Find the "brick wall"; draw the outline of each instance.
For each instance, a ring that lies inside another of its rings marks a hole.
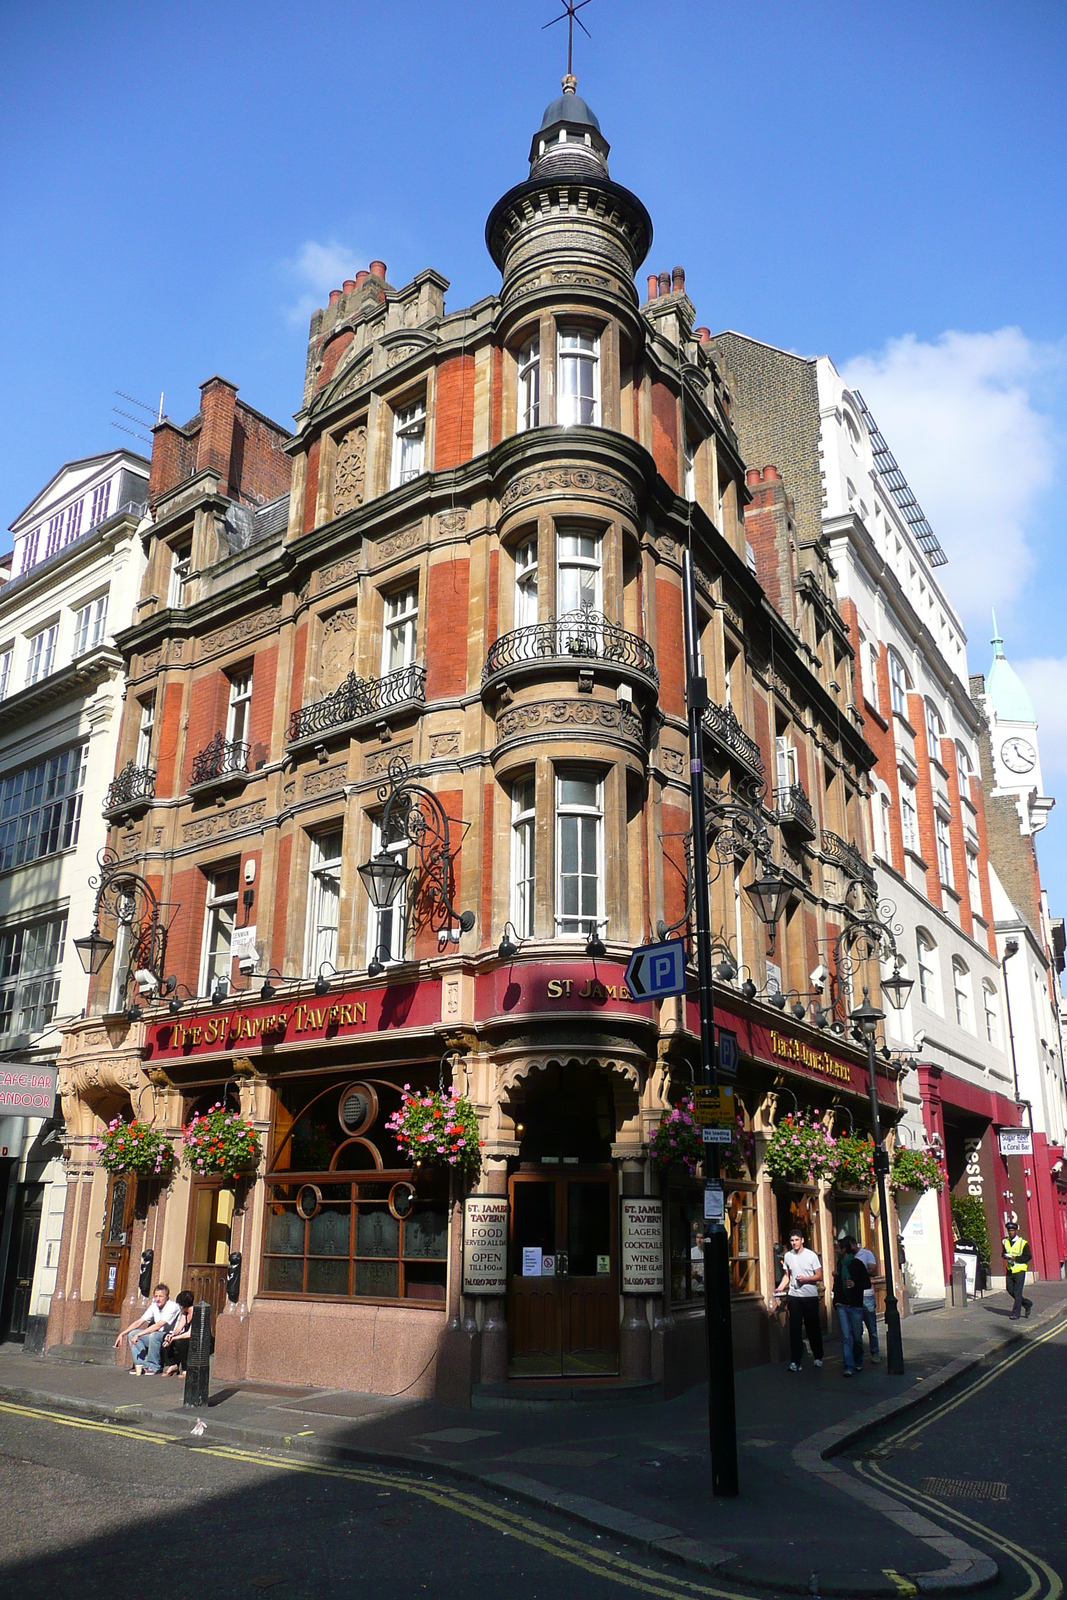
[[[942,900],[934,817],[935,811],[930,766],[931,759],[938,759],[937,753],[930,751],[927,736],[924,701],[920,695],[910,692],[907,697],[909,722],[914,730],[916,764],[918,769],[918,779],[916,787],[916,802],[920,851],[926,866],[926,897],[935,908],[942,909]]]
[[[345,329],[329,342],[324,349],[321,368],[317,376],[315,385],[316,389],[322,389],[332,380],[341,357],[354,340],[354,332],[350,329]]]
[[[168,939],[168,958],[171,969],[180,982],[195,994],[197,990],[207,887],[207,876],[198,866],[175,872],[171,880],[170,899],[181,907],[171,927]]]
[[[237,391],[236,386],[221,378],[213,377],[201,386],[201,423],[197,444],[196,471],[211,470],[228,482]]]
[[[673,578],[664,576],[656,578],[656,662],[660,675],[660,699],[663,709],[669,713],[681,716],[686,716],[685,693],[684,631],[681,591]]]
[[[469,606],[469,560],[441,561],[431,566],[428,573],[426,630],[427,700],[464,693],[466,686],[467,645],[468,641],[467,622]]]
[[[473,429],[475,362],[473,354],[447,359],[438,369],[436,384],[434,470],[444,470],[470,460],[473,452]]]
[[[276,643],[258,649],[254,660],[252,696],[249,711],[248,741],[251,746],[248,770],[257,770],[271,758],[271,737],[277,682],[278,648]]]
[[[959,911],[961,928],[971,938],[975,933],[970,901],[970,893],[962,810],[960,799],[958,767],[954,742],[948,736],[940,740],[940,760],[947,773],[947,784],[951,806],[950,823],[950,840],[953,876],[956,889],[960,895]]]
[[[988,838],[985,805],[985,796],[982,781],[973,774],[969,779],[971,799],[976,809],[976,830],[979,842],[978,870],[983,916],[987,925],[986,938],[989,949],[994,958],[998,958],[995,934],[989,868]]]
[[[269,964],[281,972],[285,971],[288,910],[292,853],[292,834],[285,833],[280,840],[276,860],[276,878],[273,886],[274,914],[272,934],[272,947]]]
[[[175,773],[183,697],[183,685],[179,682],[171,682],[166,685],[160,710],[160,728],[157,742],[156,759],[156,794],[161,798],[170,798],[176,794]]]
[[[753,468],[747,471],[747,484],[753,499],[744,511],[744,529],[746,538],[752,547],[759,581],[775,609],[793,625],[794,621],[794,598],[796,586],[796,563],[789,529],[790,511],[785,485],[776,466],[768,465],[761,469]]]
[[[233,497],[260,503],[272,500],[290,491],[293,459],[283,450],[290,434],[242,404],[238,399],[235,411],[229,481],[229,492]]]
[[[166,420],[153,429],[153,449],[148,492],[153,500],[196,472],[210,471],[218,475],[230,496],[258,504],[281,496],[290,488],[292,464],[283,447],[290,437],[287,430],[238,401],[236,385],[215,376],[201,385],[201,409],[183,428]]]
[[[660,810],[663,835],[663,918],[669,926],[679,921],[685,913],[687,885],[687,866],[685,856],[685,836],[690,826],[689,810],[679,806],[669,805],[665,802]]]
[[[225,680],[220,672],[213,671],[194,679],[190,687],[186,752],[186,768],[190,768],[197,754],[205,748],[219,731],[224,731],[226,710],[225,705],[226,689]]]
[[[308,453],[303,518],[303,532],[311,532],[315,526],[316,506],[318,487],[320,450],[320,439],[315,439],[311,445]]]
[[[651,388],[652,436],[652,453],[659,471],[666,481],[676,492],[680,491],[679,462],[678,402],[673,392],[665,385],[653,380]]]
[[[304,688],[308,635],[308,624],[306,620],[298,625],[295,636],[293,655],[289,705],[290,715],[304,704]]]

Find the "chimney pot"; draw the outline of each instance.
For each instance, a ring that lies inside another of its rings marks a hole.
[[[342,287],[343,293],[347,294],[356,288],[356,282],[353,278],[348,280],[344,280]]]
[[[357,272],[355,281],[356,287],[361,286],[369,276],[369,273],[367,269],[362,269]]]
[[[342,296],[342,289],[335,289],[330,291],[328,303],[330,307],[335,306]]]
[[[672,272],[673,292],[678,293],[684,292],[685,286],[685,272],[683,267],[679,266],[675,266]]]
[[[707,343],[711,336],[709,327],[701,326],[694,330],[698,339],[701,344]]]
[[[669,272],[663,271],[658,274],[659,295],[667,295],[671,293],[671,278]]]
[[[650,273],[647,279],[647,296],[650,301],[657,297],[658,289],[658,279],[656,273]]]
[[[749,468],[746,472],[746,484],[750,487],[757,485],[761,480],[761,474],[759,469],[755,468]]]
[[[764,467],[762,476],[765,481],[780,481],[780,475],[777,468],[773,464],[769,464]]]
[[[370,273],[385,281],[387,274],[386,264],[378,259],[370,263]]]

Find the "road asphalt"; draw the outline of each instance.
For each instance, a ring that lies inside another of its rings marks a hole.
[[[215,1495],[217,1467],[204,1451],[237,1451],[255,1480],[253,1524],[275,1531],[275,1495],[290,1493],[296,1470],[347,1471],[361,1463],[397,1478],[387,1491],[411,1502],[412,1549],[423,1549],[421,1525],[426,1516],[459,1529],[468,1513],[422,1500],[428,1485],[533,1519],[550,1547],[563,1527],[584,1545],[616,1548],[650,1575],[666,1571],[690,1593],[897,1595],[910,1592],[967,1592],[992,1583],[994,1595],[1054,1600],[1063,1553],[1054,1477],[1041,1480],[1042,1452],[1054,1445],[1053,1420],[1064,1399],[1067,1284],[1036,1284],[1031,1322],[1009,1324],[1006,1296],[992,1294],[961,1312],[929,1312],[904,1320],[906,1376],[888,1379],[883,1363],[845,1382],[837,1345],[830,1343],[824,1369],[763,1366],[736,1374],[741,1497],[714,1501],[710,1492],[705,1388],[664,1403],[455,1410],[403,1399],[252,1385],[216,1385],[204,1413],[183,1410],[180,1380],[130,1378],[122,1369],[44,1360],[0,1346],[0,1451],[37,1462],[27,1437],[49,1438],[65,1414],[134,1430],[136,1437],[95,1429],[78,1442],[86,1462],[100,1456],[99,1482],[124,1476],[111,1458],[120,1449],[159,1451],[161,1440],[197,1454],[185,1454],[178,1501],[166,1500],[166,1529],[182,1525],[194,1492]],[[88,1547],[128,1499],[101,1489],[98,1503],[56,1487],[65,1505],[93,1507],[66,1528],[64,1550]],[[1003,1484],[1007,1500],[980,1500],[958,1481]],[[547,1569],[531,1556],[519,1592],[536,1594]],[[375,1524],[365,1529],[379,1563],[391,1540]],[[582,1575],[572,1561],[551,1583],[557,1593]],[[1011,1518],[1023,1503],[1036,1509],[1022,1534]],[[327,1571],[316,1555],[309,1568],[308,1595]],[[300,1518],[297,1544],[315,1543],[312,1524]],[[397,1575],[386,1594],[414,1586]],[[618,1572],[595,1579],[619,1587]],[[906,1447],[892,1439],[911,1428]]]

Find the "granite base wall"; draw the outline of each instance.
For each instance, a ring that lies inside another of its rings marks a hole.
[[[433,1397],[438,1343],[446,1322],[446,1310],[414,1310],[401,1306],[307,1303],[256,1299],[248,1309],[246,1375],[251,1380],[299,1386],[347,1389],[392,1396]]]

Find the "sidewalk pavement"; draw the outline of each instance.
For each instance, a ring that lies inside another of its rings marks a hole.
[[[12,1401],[130,1422],[179,1437],[190,1433],[198,1415],[206,1420],[203,1441],[333,1460],[359,1460],[476,1480],[506,1496],[554,1509],[602,1533],[756,1588],[828,1595],[899,1595],[906,1579],[923,1592],[967,1592],[995,1581],[997,1568],[988,1556],[862,1485],[851,1471],[826,1460],[960,1376],[1009,1341],[1028,1334],[1067,1309],[1067,1284],[1033,1285],[1034,1315],[1028,1323],[1008,1323],[1008,1297],[993,1292],[961,1312],[929,1311],[903,1321],[906,1376],[886,1376],[883,1327],[881,1363],[844,1382],[839,1343],[828,1343],[825,1367],[816,1371],[809,1357],[798,1375],[783,1365],[753,1367],[735,1375],[741,1496],[735,1500],[712,1499],[705,1385],[666,1403],[628,1400],[583,1404],[515,1407],[486,1404],[464,1412],[421,1401],[332,1390],[302,1390],[252,1383],[214,1385],[209,1407],[198,1414],[182,1409],[182,1379],[133,1378],[123,1369],[26,1356],[18,1345],[0,1345],[0,1396]]]

